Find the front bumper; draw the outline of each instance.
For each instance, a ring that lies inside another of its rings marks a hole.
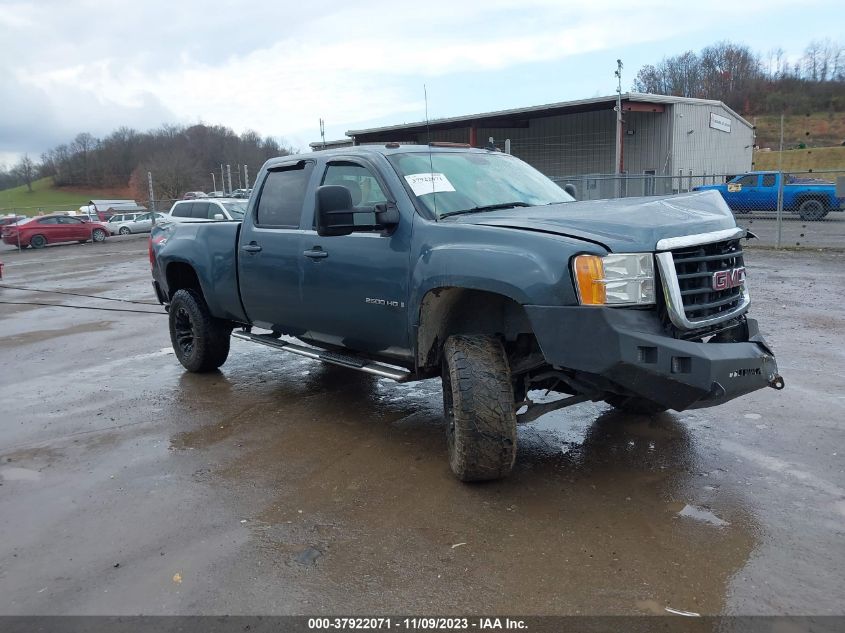
[[[525,306],[543,355],[550,365],[592,375],[594,384],[606,384],[624,394],[634,394],[675,410],[714,406],[769,385],[778,377],[778,368],[773,354],[760,334],[755,320],[747,318],[747,341],[725,343],[705,343],[682,340],[667,336],[653,311],[613,308]]]

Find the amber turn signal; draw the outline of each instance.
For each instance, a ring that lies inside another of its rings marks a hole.
[[[594,255],[580,255],[574,258],[574,268],[580,303],[584,305],[606,305],[606,288],[604,282],[604,270],[602,258]]]

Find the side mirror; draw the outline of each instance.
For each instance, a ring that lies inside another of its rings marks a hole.
[[[564,185],[564,191],[577,200],[577,189],[574,184],[570,183],[568,183]]]
[[[324,185],[317,188],[316,198],[317,233],[321,236],[337,236],[351,234],[354,228],[352,195],[346,187],[335,185]]]
[[[216,220],[225,220],[225,218],[223,214],[221,213],[215,213],[213,219]]]

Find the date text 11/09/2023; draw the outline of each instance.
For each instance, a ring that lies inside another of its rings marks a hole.
[[[490,617],[464,618],[460,617],[414,617],[400,618],[378,617],[336,617],[332,618],[308,618],[308,628],[312,630],[427,630],[431,631],[450,630],[527,630],[527,624],[521,619]]]

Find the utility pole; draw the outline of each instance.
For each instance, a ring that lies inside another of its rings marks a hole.
[[[239,189],[243,188],[242,185],[241,178],[241,174],[240,165],[239,163],[237,169],[238,179]]]
[[[223,164],[220,164],[221,174],[221,184],[222,190],[224,194],[226,193],[225,188],[226,190],[226,185],[224,171]]]
[[[249,190],[250,187],[249,182],[248,165],[244,164],[244,188],[248,190]]]
[[[324,121],[321,117],[319,120],[320,133],[322,142],[322,149],[326,148],[325,136]]]
[[[149,199],[152,226],[155,226],[156,215],[156,211],[154,195],[152,175],[150,171],[148,171],[148,177]]]
[[[217,191],[216,186],[216,178],[214,172],[210,172],[210,173],[212,177],[212,184],[213,182],[212,192]]]
[[[229,193],[231,194],[233,190],[232,187],[231,164],[226,165],[228,177],[228,185]]]
[[[783,200],[784,186],[784,176],[782,168],[784,136],[784,114],[782,113],[780,119],[780,137],[778,163],[778,168],[779,180],[777,196],[777,237],[776,246],[779,250],[782,245]]]
[[[614,74],[617,79],[617,94],[615,110],[616,112],[615,159],[615,174],[617,175],[616,186],[616,196],[619,197],[621,192],[622,154],[622,141],[623,125],[621,95],[622,93],[622,82],[621,84],[623,64],[621,59],[617,59],[617,68]]]

